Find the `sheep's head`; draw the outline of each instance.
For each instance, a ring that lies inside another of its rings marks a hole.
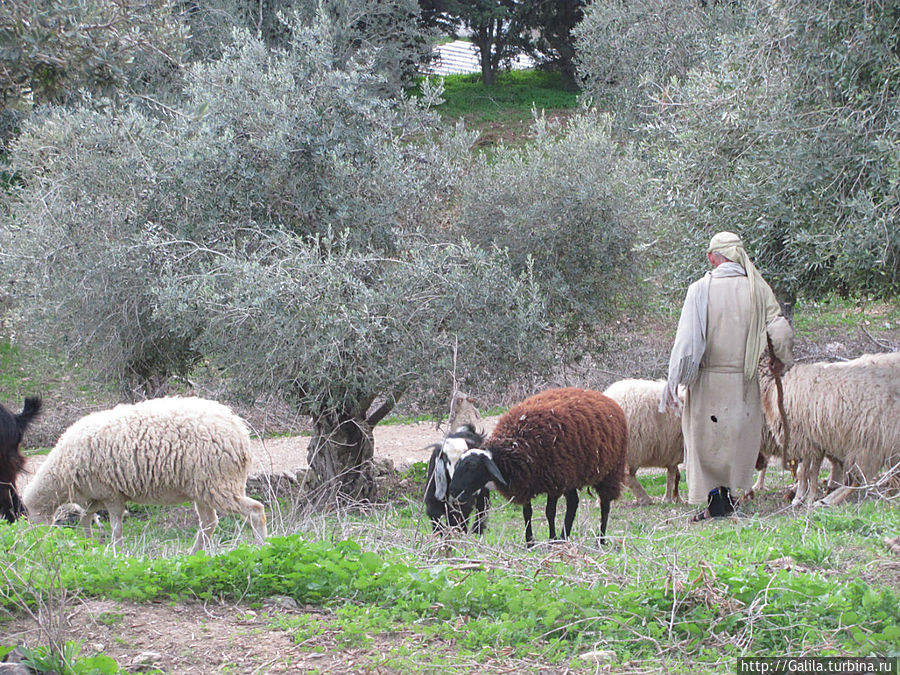
[[[474,507],[475,499],[479,491],[486,487],[492,487],[491,483],[495,481],[501,485],[506,486],[507,482],[502,475],[489,451],[481,449],[473,449],[464,453],[457,462],[449,488],[448,502],[451,508],[461,511],[466,520]]]
[[[48,489],[41,477],[36,477],[25,486],[21,496],[22,502],[26,509],[28,521],[34,524],[53,524],[55,513],[58,507],[69,500],[64,499],[54,490]]]

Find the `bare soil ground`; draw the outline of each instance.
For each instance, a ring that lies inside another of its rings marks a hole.
[[[364,646],[343,646],[341,623],[328,611],[318,607],[288,606],[280,599],[254,610],[238,605],[186,603],[176,604],[135,604],[102,600],[87,600],[71,606],[66,618],[71,634],[84,641],[81,654],[104,653],[115,658],[124,672],[150,672],[192,675],[220,673],[248,674],[263,673],[274,674],[323,673],[341,675],[364,673],[387,675],[406,673],[411,665],[416,672],[485,673],[574,673],[573,669],[520,659],[482,659],[477,662],[456,657],[452,644],[410,631],[370,636],[373,640]],[[47,642],[31,622],[21,620],[5,627],[1,643],[40,644]],[[273,621],[288,621],[302,615],[319,623],[316,639],[296,642],[288,632],[273,625]],[[402,644],[406,666],[401,670],[389,663],[391,650]],[[433,666],[442,657],[454,665]]]
[[[428,445],[440,441],[445,434],[445,428],[439,428],[434,422],[422,422],[410,424],[379,425],[374,428],[375,444],[375,458],[390,461],[396,470],[402,471],[416,462],[427,462],[431,454],[425,449]],[[250,473],[262,472],[276,473],[283,470],[289,471],[307,467],[306,455],[309,436],[290,436],[251,441],[255,460]],[[478,427],[486,433],[490,433],[496,424],[498,417],[484,417]]]

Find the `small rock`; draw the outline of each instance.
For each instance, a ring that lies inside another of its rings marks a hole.
[[[282,596],[273,596],[267,599],[265,603],[282,609],[298,609],[299,607],[298,603],[292,597],[280,595]]]
[[[238,619],[239,623],[247,624],[248,623],[254,623],[257,618],[257,613],[252,610],[245,610],[240,613]]]
[[[132,659],[131,666],[137,668],[155,668],[163,661],[163,655],[157,652],[148,650],[138,654]]]
[[[375,458],[374,461],[376,471],[376,475],[389,475],[395,473],[395,468],[392,460],[385,458]]]
[[[614,651],[610,650],[595,650],[580,655],[580,658],[587,661],[592,660],[596,662],[600,665],[608,663],[612,663],[616,661],[616,655]]]
[[[19,663],[10,663],[0,663],[0,675],[33,675],[33,672],[27,667]]]

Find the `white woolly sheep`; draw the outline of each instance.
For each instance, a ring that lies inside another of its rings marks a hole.
[[[651,504],[651,499],[636,478],[637,469],[644,467],[659,467],[667,469],[667,481],[664,502],[679,502],[678,485],[680,478],[678,466],[684,459],[684,446],[681,420],[676,410],[672,409],[665,413],[658,412],[661,393],[667,384],[664,380],[627,379],[618,381],[605,390],[604,394],[616,401],[625,413],[628,424],[627,472],[623,481],[641,504]],[[679,396],[683,398],[683,393],[679,390]]]
[[[218,522],[217,511],[239,514],[248,518],[257,541],[262,544],[266,536],[266,520],[263,505],[245,495],[246,477],[252,460],[248,430],[243,420],[222,404],[198,398],[171,397],[120,405],[112,409],[91,414],[77,421],[66,430],[24,491],[23,499],[30,518],[46,523],[60,505],[73,502],[84,508],[81,524],[89,536],[93,513],[102,508],[109,510],[113,545],[118,547],[122,540],[122,519],[126,502],[167,505],[193,501],[200,525],[192,551],[199,551],[209,539]]]
[[[624,413],[617,403],[598,391],[565,388],[545,391],[519,403],[502,416],[492,434],[482,447],[467,451],[458,462],[449,487],[451,506],[460,508],[465,518],[471,511],[477,492],[492,482],[504,496],[523,506],[526,545],[533,545],[531,500],[538,494],[547,494],[546,512],[551,540],[556,538],[555,521],[557,500],[561,496],[566,496],[566,511],[562,533],[563,540],[569,536],[577,509],[579,488],[589,486],[594,488],[601,500],[600,544],[604,542],[611,501],[619,496],[624,475],[627,450],[627,424]]]
[[[900,460],[900,378],[893,359],[867,356],[847,362],[799,364],[783,375],[784,405],[790,428],[790,455],[799,461],[794,504],[815,500],[818,471],[824,458],[828,457],[843,475],[844,485],[827,496],[822,502],[827,505],[842,503],[854,491],[853,485],[865,486],[873,481],[882,468],[896,465]],[[774,382],[765,376],[761,381],[763,409],[769,426],[778,444],[783,445],[782,421],[778,412]]]

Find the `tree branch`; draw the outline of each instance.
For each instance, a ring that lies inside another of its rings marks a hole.
[[[397,390],[387,397],[383,404],[373,413],[366,420],[369,425],[374,428],[379,422],[383,420],[385,416],[391,412],[405,391],[405,387],[404,387]]]

